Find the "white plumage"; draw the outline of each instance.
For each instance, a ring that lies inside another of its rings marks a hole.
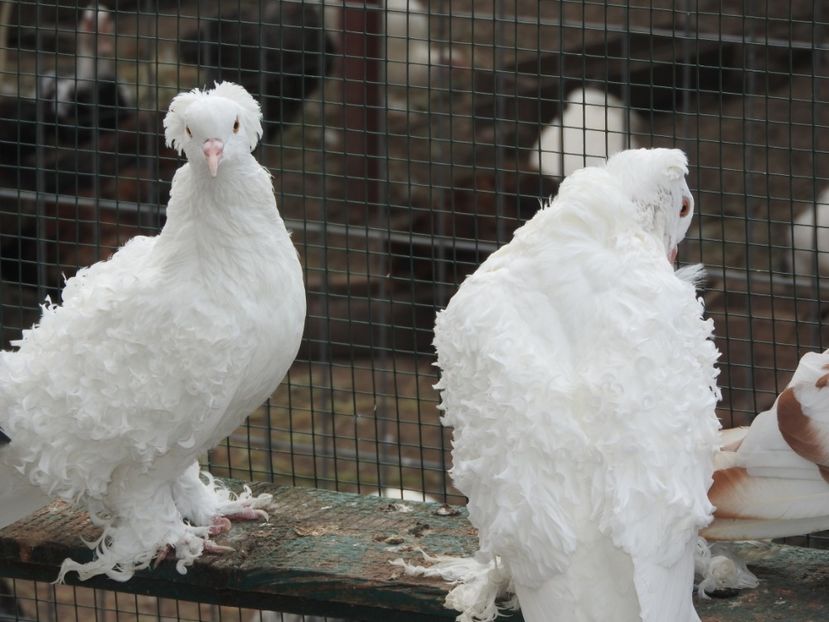
[[[802,358],[791,381],[768,411],[759,414],[749,427],[723,431],[722,450],[716,457],[716,470],[709,496],[716,509],[714,522],[701,533],[705,538],[719,540],[763,539],[799,535],[829,528],[829,386],[829,351],[821,353],[807,353]]]
[[[531,168],[553,177],[562,178],[585,166],[601,166],[609,156],[628,148],[636,148],[638,144],[632,134],[639,131],[641,122],[636,114],[629,111],[622,101],[610,94],[590,87],[573,90],[565,101],[563,113],[545,127],[532,149],[529,164]]]
[[[385,30],[386,34],[386,78],[390,85],[422,87],[427,87],[435,82],[440,68],[452,65],[453,57],[458,60],[460,56],[447,45],[440,45],[430,42],[435,37],[431,33],[428,10],[420,0],[386,0]]]
[[[478,528],[482,559],[498,558],[511,575],[525,620],[684,622],[698,619],[691,603],[697,530],[709,522],[712,508],[706,496],[718,442],[716,349],[711,339],[713,322],[702,319],[702,305],[692,284],[676,275],[670,262],[690,223],[693,201],[685,181],[688,161],[680,150],[644,149],[618,153],[603,167],[581,169],[565,179],[556,198],[516,232],[513,240],[488,258],[462,285],[435,323],[435,336],[445,425],[454,427],[452,476],[457,487],[468,497],[470,521]]]
[[[200,476],[197,458],[230,433],[275,390],[297,353],[305,317],[304,289],[298,256],[276,207],[270,174],[250,154],[262,133],[259,106],[242,87],[224,82],[211,90],[182,93],[173,100],[165,121],[167,143],[189,158],[174,177],[165,227],[157,237],[135,237],[109,259],[82,270],[65,284],[62,305],[44,304],[41,320],[16,343],[18,350],[0,353],[0,425],[12,441],[0,449],[0,527],[11,522],[52,496],[83,505],[102,530],[94,561],[83,565],[66,559],[59,575],[76,570],[82,579],[101,574],[125,581],[167,547],[174,546],[180,572],[210,544],[208,537],[230,526],[221,515],[255,519],[263,513],[255,509],[268,499],[244,495],[237,500],[207,475]],[[18,504],[23,498],[31,499],[26,508]]]
[[[463,54],[446,44],[434,43],[435,35],[430,28],[428,8],[419,0],[386,0],[381,4],[385,10],[381,16],[383,30],[385,34],[385,77],[390,86],[424,88],[434,84],[446,75],[444,69],[451,66],[464,63]],[[342,18],[343,2],[339,0],[322,0],[324,6],[326,27],[336,38],[337,32],[343,29]],[[391,102],[400,108],[405,102]]]

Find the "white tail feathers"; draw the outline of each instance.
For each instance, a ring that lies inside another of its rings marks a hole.
[[[431,556],[419,549],[418,550],[431,565],[427,567],[410,564],[399,558],[389,562],[393,565],[401,567],[409,576],[437,577],[455,585],[446,596],[445,607],[461,612],[457,618],[457,622],[493,622],[502,610],[513,610],[519,608],[510,574],[496,559],[487,561],[481,555],[464,558],[440,555]]]

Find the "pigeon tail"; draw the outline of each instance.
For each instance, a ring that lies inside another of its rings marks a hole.
[[[390,561],[392,565],[401,567],[408,576],[438,577],[455,585],[448,593],[444,605],[461,613],[456,619],[459,622],[492,622],[505,611],[518,609],[518,603],[510,574],[497,558],[493,560],[479,552],[474,557],[432,556],[419,549],[425,561],[432,565],[426,567],[407,563],[401,558]]]

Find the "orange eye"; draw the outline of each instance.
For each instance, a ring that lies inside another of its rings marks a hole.
[[[686,198],[683,198],[680,213],[680,217],[685,217],[690,213],[691,205],[690,200]]]
[[[234,133],[238,133],[240,126],[239,119],[237,118],[234,123],[233,127],[233,131]]]
[[[190,126],[186,126],[186,132],[188,136],[192,138],[192,133],[189,127]]]

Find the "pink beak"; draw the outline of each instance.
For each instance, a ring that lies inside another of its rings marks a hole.
[[[212,138],[205,141],[202,148],[205,158],[206,158],[209,171],[212,177],[216,177],[218,169],[223,153],[223,143],[220,139]]]
[[[671,250],[668,255],[669,263],[674,264],[676,260],[678,251],[678,249],[675,245]]]

